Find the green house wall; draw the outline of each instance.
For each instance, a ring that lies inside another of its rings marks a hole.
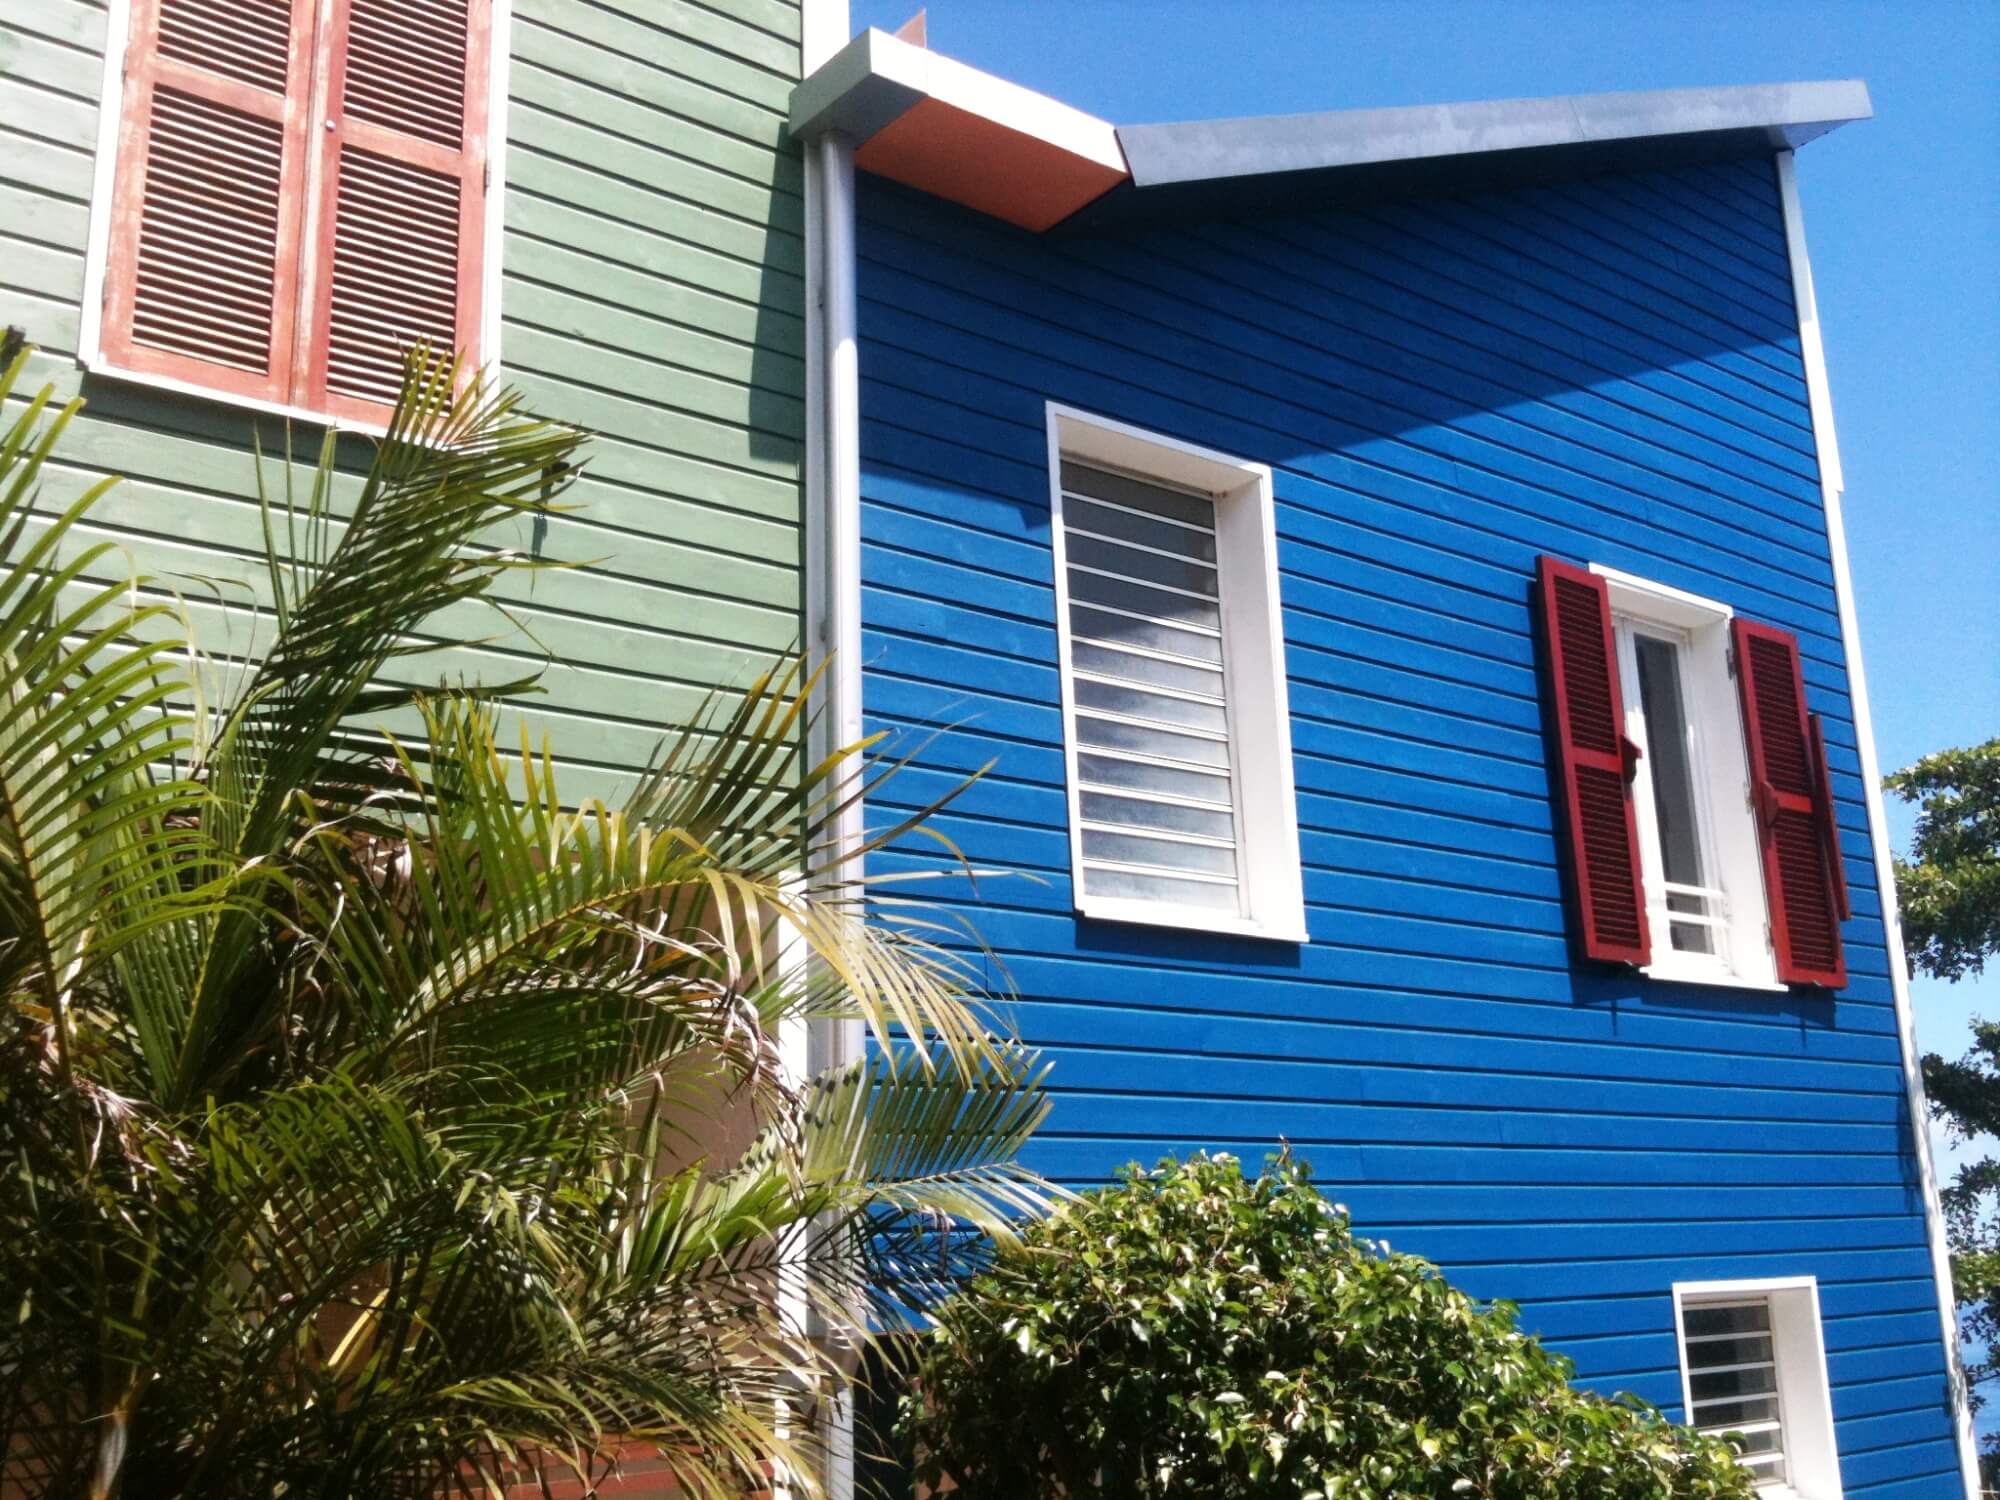
[[[517,577],[507,597],[528,635],[489,615],[440,621],[491,642],[431,668],[499,680],[552,657],[534,714],[566,766],[566,796],[611,793],[710,690],[738,685],[800,639],[800,485],[804,416],[804,256],[800,158],[783,131],[786,99],[800,72],[798,0],[515,0],[509,28],[500,368],[537,413],[593,432],[584,474],[569,497],[579,509],[497,539],[576,566]],[[252,428],[270,451],[284,446],[284,423],[217,400],[186,398],[82,372],[77,357],[109,15],[90,0],[0,0],[0,322],[21,326],[38,349],[27,384],[87,398],[45,489],[52,503],[106,471],[127,477],[95,514],[150,574],[174,575],[205,647],[256,648],[240,621],[227,631],[212,600],[262,594]],[[296,426],[293,441],[316,452],[318,428]]]

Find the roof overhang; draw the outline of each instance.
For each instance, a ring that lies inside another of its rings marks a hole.
[[[1046,230],[1129,177],[1114,126],[1067,105],[872,28],[863,32],[795,89],[789,127],[801,139],[834,132],[854,143],[856,166],[1033,230]]]
[[[1616,171],[1646,170],[1797,148],[1841,125],[1873,115],[1865,83],[1845,80],[1585,95],[1228,119],[1121,127],[1118,135],[1132,172],[1132,187],[1103,201],[1084,222],[1209,212],[1239,212],[1381,196],[1493,189]]]
[[[863,33],[796,88],[790,129],[802,139],[834,131],[855,143],[857,166],[1033,230],[1232,213],[1292,210],[1361,198],[1493,189],[1607,172],[1643,170],[1793,149],[1873,111],[1863,82],[1847,80],[1603,94],[1225,119],[1120,127],[875,29]]]

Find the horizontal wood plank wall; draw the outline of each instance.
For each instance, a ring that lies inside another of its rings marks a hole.
[[[865,636],[868,716],[916,757],[871,809],[878,821],[939,794],[992,757],[998,764],[937,822],[975,867],[1011,874],[937,884],[978,926],[1025,1037],[1052,1051],[1057,1104],[1032,1160],[1070,1183],[1099,1182],[1125,1161],[1209,1147],[1256,1162],[1289,1138],[1367,1232],[1436,1259],[1475,1294],[1512,1298],[1593,1385],[1680,1407],[1670,1283],[1812,1272],[1820,1282],[1847,1494],[1875,1499],[1948,1493],[1957,1473],[1937,1323],[1773,166],[1754,158],[1714,167],[1282,219],[1040,239],[865,178],[861,214]],[[1310,943],[1304,947],[1079,921],[1071,912],[1043,413],[1048,398],[1273,466]],[[1606,564],[1729,603],[1799,634],[1811,702],[1825,714],[1855,915],[1845,930],[1853,982],[1835,998],[1670,986],[1576,966],[1567,946],[1527,603],[1540,551]],[[915,844],[879,857],[880,870],[937,867]]]
[[[495,540],[582,565],[513,583],[507,597],[540,645],[472,611],[439,625],[504,640],[432,665],[438,673],[516,677],[548,651],[556,657],[534,720],[552,736],[569,797],[614,792],[712,688],[739,686],[800,638],[799,478],[803,437],[803,217],[800,162],[782,127],[799,64],[798,0],[515,0],[511,44],[502,301],[504,374],[539,413],[597,433],[573,513]],[[108,11],[90,0],[0,0],[0,322],[21,325],[40,348],[29,378],[89,398],[46,488],[52,502],[107,470],[130,476],[97,515],[148,571],[209,577],[241,599],[264,593],[249,434],[259,425],[267,451],[283,447],[282,423],[233,408],[80,375],[76,362]],[[209,585],[187,585],[191,611],[211,650],[247,639],[224,634]],[[318,430],[301,427],[296,439],[316,454]]]

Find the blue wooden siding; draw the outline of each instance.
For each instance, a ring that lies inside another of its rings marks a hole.
[[[1591,1383],[1679,1408],[1671,1282],[1811,1272],[1819,1277],[1846,1489],[1876,1500],[1957,1490],[1945,1378],[1777,191],[1767,160],[1490,196],[1084,238],[1033,237],[868,178],[860,196],[867,715],[916,756],[875,810],[918,806],[991,758],[998,764],[938,822],[977,867],[1019,874],[943,884],[988,941],[1022,1033],[1054,1055],[1057,1103],[1032,1159],[1063,1180],[1094,1183],[1125,1161],[1206,1147],[1257,1160],[1287,1137],[1369,1232],[1436,1259],[1474,1293],[1513,1298]],[[1273,465],[1310,945],[1302,947],[1080,921],[1070,911],[1043,412],[1048,398]],[[1833,999],[1668,986],[1573,966],[1567,946],[1527,601],[1535,554],[1601,562],[1723,601],[1799,633],[1811,704],[1825,714],[1856,912],[1845,933],[1853,983]],[[880,870],[937,864],[916,847],[879,857]]]

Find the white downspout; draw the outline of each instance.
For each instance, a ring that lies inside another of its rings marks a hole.
[[[1980,1495],[1977,1454],[1962,1362],[1946,1231],[1928,1133],[1929,1116],[1919,1061],[1892,855],[1883,803],[1882,785],[1863,668],[1841,504],[1844,482],[1836,441],[1827,371],[1801,214],[1793,152],[1776,153],[1776,164],[1823,500],[1875,871],[1882,910],[1906,1098],[1920,1173],[1932,1266],[1946,1351],[1962,1479],[1968,1500]]]
[[[860,630],[860,490],[858,357],[856,319],[853,150],[848,140],[830,133],[806,144],[807,316],[807,437],[805,467],[805,642],[809,668],[823,669],[809,753],[813,763],[862,738],[862,684]],[[850,1500],[854,1493],[854,1412],[851,1386],[839,1392],[826,1422],[827,1488],[832,1500]],[[862,1056],[866,1038],[857,1020],[815,1023],[807,1040],[807,1067],[812,1074],[842,1066]],[[864,841],[863,809],[857,805],[840,812],[831,831],[836,851],[849,857]],[[822,899],[856,901],[860,869],[843,865],[838,878],[816,893]]]

